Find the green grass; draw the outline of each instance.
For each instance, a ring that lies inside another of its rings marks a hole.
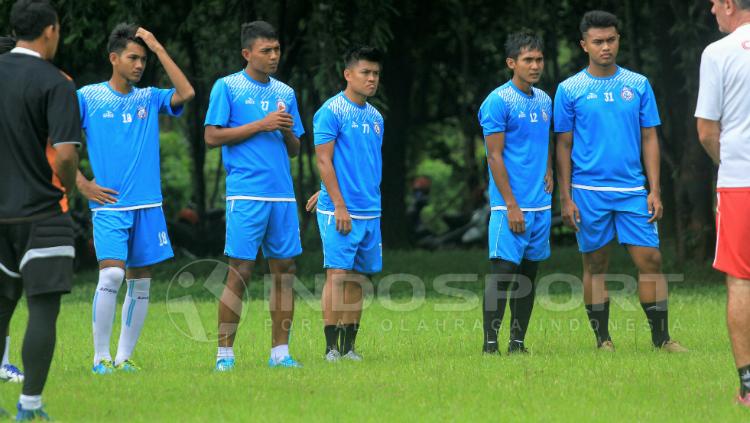
[[[483,250],[449,252],[392,252],[386,256],[386,275],[397,272],[416,274],[428,286],[425,300],[413,311],[394,310],[410,303],[408,284],[394,284],[393,304],[376,297],[365,312],[357,348],[365,358],[365,362],[329,364],[322,360],[323,338],[317,300],[298,300],[291,351],[305,369],[267,369],[270,332],[267,305],[261,298],[262,282],[258,276],[251,283],[251,296],[235,348],[239,365],[233,374],[213,374],[216,303],[198,283],[187,289],[168,283],[177,270],[189,263],[180,261],[162,266],[154,286],[148,320],[134,358],[145,369],[141,373],[96,377],[90,374],[91,356],[90,300],[94,285],[94,272],[81,272],[75,292],[65,298],[58,328],[58,347],[44,398],[48,412],[59,421],[279,421],[398,420],[478,421],[514,419],[556,421],[743,421],[750,413],[732,403],[737,381],[724,320],[725,291],[720,277],[700,264],[685,269],[687,282],[672,284],[671,309],[672,336],[692,350],[686,355],[670,355],[650,349],[649,332],[636,297],[613,293],[611,332],[618,350],[614,355],[596,352],[579,295],[560,285],[538,298],[527,340],[531,356],[481,356],[481,314],[478,301],[449,297],[431,289],[435,277],[445,273],[483,272],[487,267]],[[580,258],[573,248],[560,248],[542,270],[543,274],[568,272],[579,276]],[[191,294],[200,317],[192,325],[206,331],[190,331],[183,315],[168,311],[167,299]],[[313,288],[320,256],[311,252],[299,262],[303,285]],[[13,320],[11,358],[17,362],[26,315],[24,306]],[[0,385],[0,406],[11,409],[21,389],[16,385]],[[625,254],[618,248],[611,271],[634,274]],[[450,283],[470,297],[479,292],[480,282]],[[572,300],[570,309],[555,311],[555,307]],[[676,273],[669,260],[664,261],[668,272]],[[501,336],[507,338],[507,318]],[[114,338],[119,334],[119,312]]]

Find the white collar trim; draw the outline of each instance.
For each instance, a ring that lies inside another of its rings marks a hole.
[[[34,56],[40,58],[41,58],[41,55],[37,52],[33,50],[22,47],[15,47],[9,52],[13,53],[24,54]]]

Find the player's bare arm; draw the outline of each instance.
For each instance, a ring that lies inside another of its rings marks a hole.
[[[233,128],[228,128],[210,125],[206,126],[204,133],[204,139],[207,146],[213,148],[225,145],[234,145],[245,141],[257,134],[263,132],[270,132],[278,130],[283,132],[287,129],[296,140],[297,148],[295,155],[299,153],[299,140],[290,132],[294,122],[291,114],[282,111],[270,112],[264,119]],[[287,147],[289,150],[289,142],[287,142]],[[285,143],[287,137],[285,134]]]
[[[572,132],[565,132],[557,135],[557,143],[556,148],[558,185],[560,189],[560,195],[561,201],[563,222],[568,226],[578,231],[577,223],[581,221],[578,209],[571,196],[571,174],[572,170],[571,158],[573,142],[573,136]]]
[[[704,149],[717,166],[720,162],[720,141],[721,125],[719,121],[710,120],[701,118],[697,118],[697,127],[698,137]]]
[[[486,136],[488,164],[492,172],[493,179],[505,202],[507,209],[507,215],[511,231],[517,233],[521,233],[525,231],[525,225],[523,213],[520,208],[511,190],[509,178],[503,157],[503,151],[505,147],[505,133],[497,133]]]
[[[659,220],[663,214],[663,207],[661,199],[660,182],[660,154],[658,138],[656,127],[650,127],[648,128],[641,128],[641,134],[642,152],[645,171],[649,182],[648,211],[651,216],[649,223]]]
[[[113,204],[117,202],[117,199],[113,196],[118,195],[118,192],[112,189],[100,186],[96,184],[95,179],[89,180],[83,174],[80,170],[77,170],[75,180],[75,184],[79,191],[88,199],[102,205],[107,204]]]
[[[336,222],[336,227],[337,231],[345,235],[351,231],[352,224],[350,215],[341,192],[333,164],[333,158],[335,141],[316,146],[317,164],[321,178],[331,199],[335,208],[334,215]]]
[[[136,37],[141,38],[148,47],[158,58],[174,87],[175,92],[171,99],[170,106],[175,107],[185,104],[194,98],[195,94],[194,89],[185,75],[171,58],[166,50],[163,46],[152,33],[141,27],[136,31]]]

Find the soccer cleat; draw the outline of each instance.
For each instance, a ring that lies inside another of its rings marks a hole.
[[[519,341],[514,340],[509,342],[508,349],[508,354],[513,354],[517,353],[524,354],[529,354],[529,350],[525,348],[523,341]]]
[[[743,397],[740,393],[737,397],[736,400],[737,404],[750,408],[750,392]]]
[[[499,353],[498,346],[497,342],[485,342],[483,346],[483,351],[482,349],[483,354],[497,354]]]
[[[235,358],[221,358],[216,361],[215,372],[229,372],[233,370],[235,366]]]
[[[114,367],[119,371],[125,372],[128,373],[133,373],[137,372],[141,370],[140,367],[135,364],[132,360],[128,359],[118,365]]]
[[[689,350],[677,342],[673,340],[668,340],[659,348],[663,351],[671,353],[684,353],[689,352]]]
[[[346,360],[360,362],[358,361],[363,361],[363,357],[357,353],[353,350],[351,350],[344,355],[340,357]]]
[[[341,359],[341,355],[338,350],[334,349],[332,349],[328,351],[328,352],[325,356],[325,360],[329,362],[337,362]]]
[[[24,380],[24,374],[15,366],[11,364],[7,364],[0,367],[0,381],[16,383],[22,383]]]
[[[34,410],[24,410],[19,402],[17,408],[18,412],[17,412],[15,420],[18,421],[47,421],[51,420],[49,416],[45,413],[43,409],[41,408]]]
[[[106,360],[102,360],[92,368],[92,373],[99,375],[105,375],[114,373],[115,368],[112,361],[104,359]]]
[[[303,366],[299,363],[289,356],[286,356],[281,359],[275,361],[273,358],[269,358],[269,367],[274,368],[302,368]]]
[[[600,351],[607,352],[615,352],[615,347],[612,341],[610,340],[605,340],[607,341],[603,341],[598,347],[599,352]]]

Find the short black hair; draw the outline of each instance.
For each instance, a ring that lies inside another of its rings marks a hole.
[[[258,39],[278,40],[278,36],[275,30],[271,24],[265,21],[260,20],[242,24],[241,29],[241,38],[242,48],[251,48],[253,43]]]
[[[3,54],[8,52],[14,48],[16,44],[16,40],[14,38],[10,37],[0,37],[0,54]]]
[[[146,43],[140,38],[135,35],[139,27],[137,24],[120,23],[116,25],[110,34],[108,41],[107,48],[108,53],[116,53],[119,55],[122,51],[126,49],[129,42],[133,42],[140,45],[146,49]]]
[[[19,0],[11,7],[10,24],[15,36],[18,40],[29,41],[33,41],[41,36],[45,28],[58,23],[58,15],[48,0]]]
[[[344,55],[344,64],[347,68],[357,63],[358,61],[363,60],[380,64],[382,62],[383,56],[382,52],[375,47],[363,45],[359,45],[350,48]]]
[[[544,46],[542,38],[530,31],[522,31],[520,32],[513,33],[508,36],[505,45],[505,53],[507,58],[517,59],[524,49],[529,51],[536,50],[543,51],[543,46]]]
[[[738,8],[744,10],[750,9],[750,0],[735,0],[735,2]]]
[[[590,28],[605,28],[614,27],[619,34],[620,28],[620,22],[616,15],[609,12],[598,10],[591,10],[593,11],[586,12],[581,20],[579,28],[582,36],[586,34]]]

